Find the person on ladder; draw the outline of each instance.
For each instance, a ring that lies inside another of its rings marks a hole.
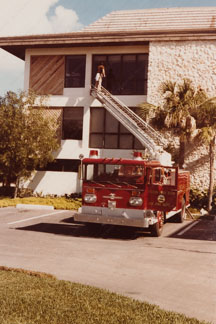
[[[98,67],[97,69],[97,73],[95,79],[95,86],[99,92],[100,91],[101,91],[102,82],[103,78],[103,77],[107,76],[105,74],[105,68],[102,62]]]

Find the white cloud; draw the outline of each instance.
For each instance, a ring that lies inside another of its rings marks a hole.
[[[55,15],[50,18],[51,25],[54,32],[69,32],[81,29],[83,26],[80,22],[79,24],[79,19],[75,11],[74,11],[70,9],[66,9],[62,6],[58,6],[55,10]]]
[[[25,35],[41,33],[52,33],[52,27],[48,19],[47,14],[50,7],[56,4],[60,0],[39,0],[41,1],[34,0],[28,1],[30,0],[6,0],[0,0],[1,9],[0,18],[0,36],[8,36]]]
[[[81,28],[83,28],[75,11],[71,9],[67,9],[60,5],[55,8],[55,12],[52,17],[48,17],[47,15],[51,7],[55,6],[62,0],[6,0],[0,0],[0,5],[1,9],[0,14],[0,37],[14,36],[23,35],[44,34],[68,32],[72,32]],[[17,78],[17,72],[24,73],[24,63],[19,59],[1,50],[0,51],[0,75],[3,72],[10,71],[9,76],[12,77],[11,72],[15,70],[17,81],[23,78]],[[0,92],[3,87],[1,77],[0,79]],[[20,85],[16,88],[22,88],[23,85]]]

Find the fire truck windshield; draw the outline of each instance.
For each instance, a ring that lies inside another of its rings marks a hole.
[[[123,165],[117,164],[119,165],[109,164],[84,164],[84,171],[83,169],[84,180],[89,181],[103,182],[110,181],[114,183],[128,182],[129,183],[142,183],[144,180],[144,166],[140,165]]]

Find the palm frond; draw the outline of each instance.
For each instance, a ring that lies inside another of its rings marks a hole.
[[[165,92],[170,92],[174,94],[175,92],[176,86],[176,82],[170,81],[165,81],[164,83],[163,81],[159,88],[160,92],[163,94],[167,93]]]
[[[208,144],[209,144],[212,138],[212,134],[213,136],[211,129],[212,128],[207,127],[203,127],[200,133],[200,137],[202,141]]]
[[[136,111],[139,116],[144,120],[147,120],[147,118],[154,115],[154,113],[158,108],[158,107],[152,104],[145,102],[143,103],[138,105],[137,107],[138,107],[137,111]]]

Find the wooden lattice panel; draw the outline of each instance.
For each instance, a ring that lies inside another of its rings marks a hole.
[[[56,134],[60,142],[62,138],[62,126],[63,112],[63,108],[47,108],[49,109],[45,109],[44,114],[45,112],[45,117],[46,115],[49,119],[49,116],[57,122]]]
[[[52,119],[55,124],[56,122],[56,136],[60,142],[62,138],[62,124],[63,112],[63,108],[55,107],[49,107],[51,108],[46,108],[42,110],[42,113],[45,118]]]
[[[47,94],[56,95],[62,95],[64,87],[64,80],[65,60],[64,56],[58,55],[45,55],[41,56],[31,56],[30,73],[30,79],[29,88],[33,90],[36,94],[43,95]]]

